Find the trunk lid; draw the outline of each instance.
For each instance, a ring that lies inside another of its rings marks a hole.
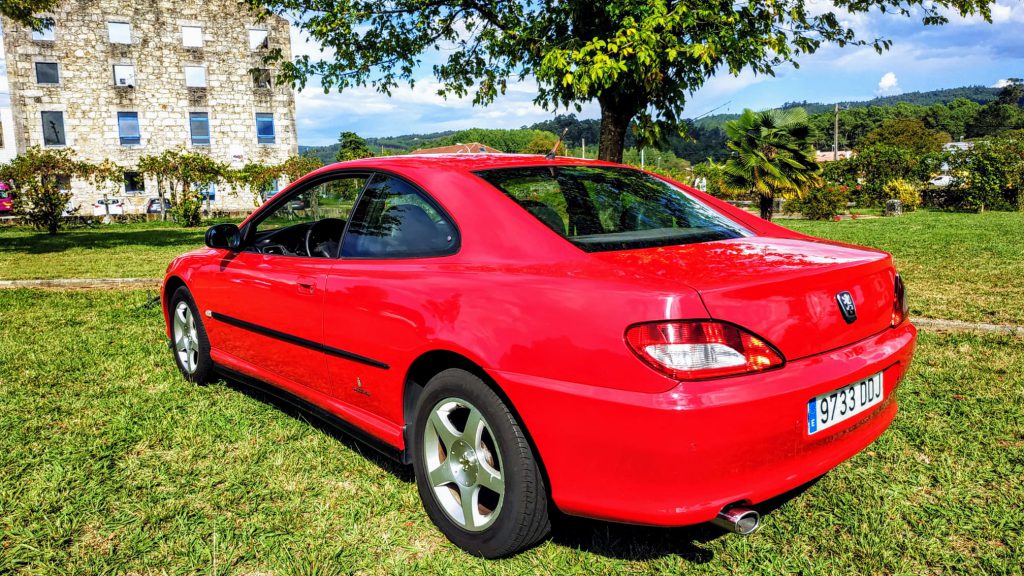
[[[645,282],[683,284],[698,291],[711,318],[734,323],[765,339],[779,350],[789,361],[841,347],[878,333],[891,325],[895,273],[887,252],[811,239],[750,237],[729,240],[660,248],[601,253],[594,255],[619,269],[629,269]],[[847,323],[837,301],[837,294],[849,292],[856,307],[856,320]]]

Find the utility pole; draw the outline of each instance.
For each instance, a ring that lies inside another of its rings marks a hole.
[[[833,160],[836,161],[838,160],[838,137],[839,115],[839,105],[837,102],[835,105],[834,132]]]
[[[582,150],[581,151],[581,155],[582,159],[586,159],[586,149],[585,138],[581,138],[581,146]]]
[[[641,148],[640,158],[641,160],[641,169],[643,170],[645,167],[645,148]]]

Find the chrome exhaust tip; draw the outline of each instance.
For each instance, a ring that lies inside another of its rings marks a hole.
[[[748,535],[756,531],[760,524],[760,516],[757,511],[747,508],[738,506],[725,509],[718,513],[717,517],[711,521],[712,523],[728,531],[742,535]]]

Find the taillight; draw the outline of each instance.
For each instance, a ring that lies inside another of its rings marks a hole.
[[[906,296],[905,286],[899,273],[895,274],[895,282],[893,307],[891,325],[893,328],[899,325],[907,318],[908,312],[908,304]]]
[[[784,362],[781,354],[765,341],[735,325],[714,321],[669,321],[634,325],[628,329],[626,335],[627,343],[639,357],[654,368],[677,380],[695,380],[758,372],[781,366]]]

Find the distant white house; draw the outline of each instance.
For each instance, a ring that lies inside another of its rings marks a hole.
[[[816,161],[819,163],[829,162],[835,160],[843,160],[853,158],[855,153],[851,150],[841,150],[837,151],[816,151]]]
[[[973,142],[951,142],[943,145],[943,151],[948,152],[961,151],[965,151],[973,148],[974,144]]]

